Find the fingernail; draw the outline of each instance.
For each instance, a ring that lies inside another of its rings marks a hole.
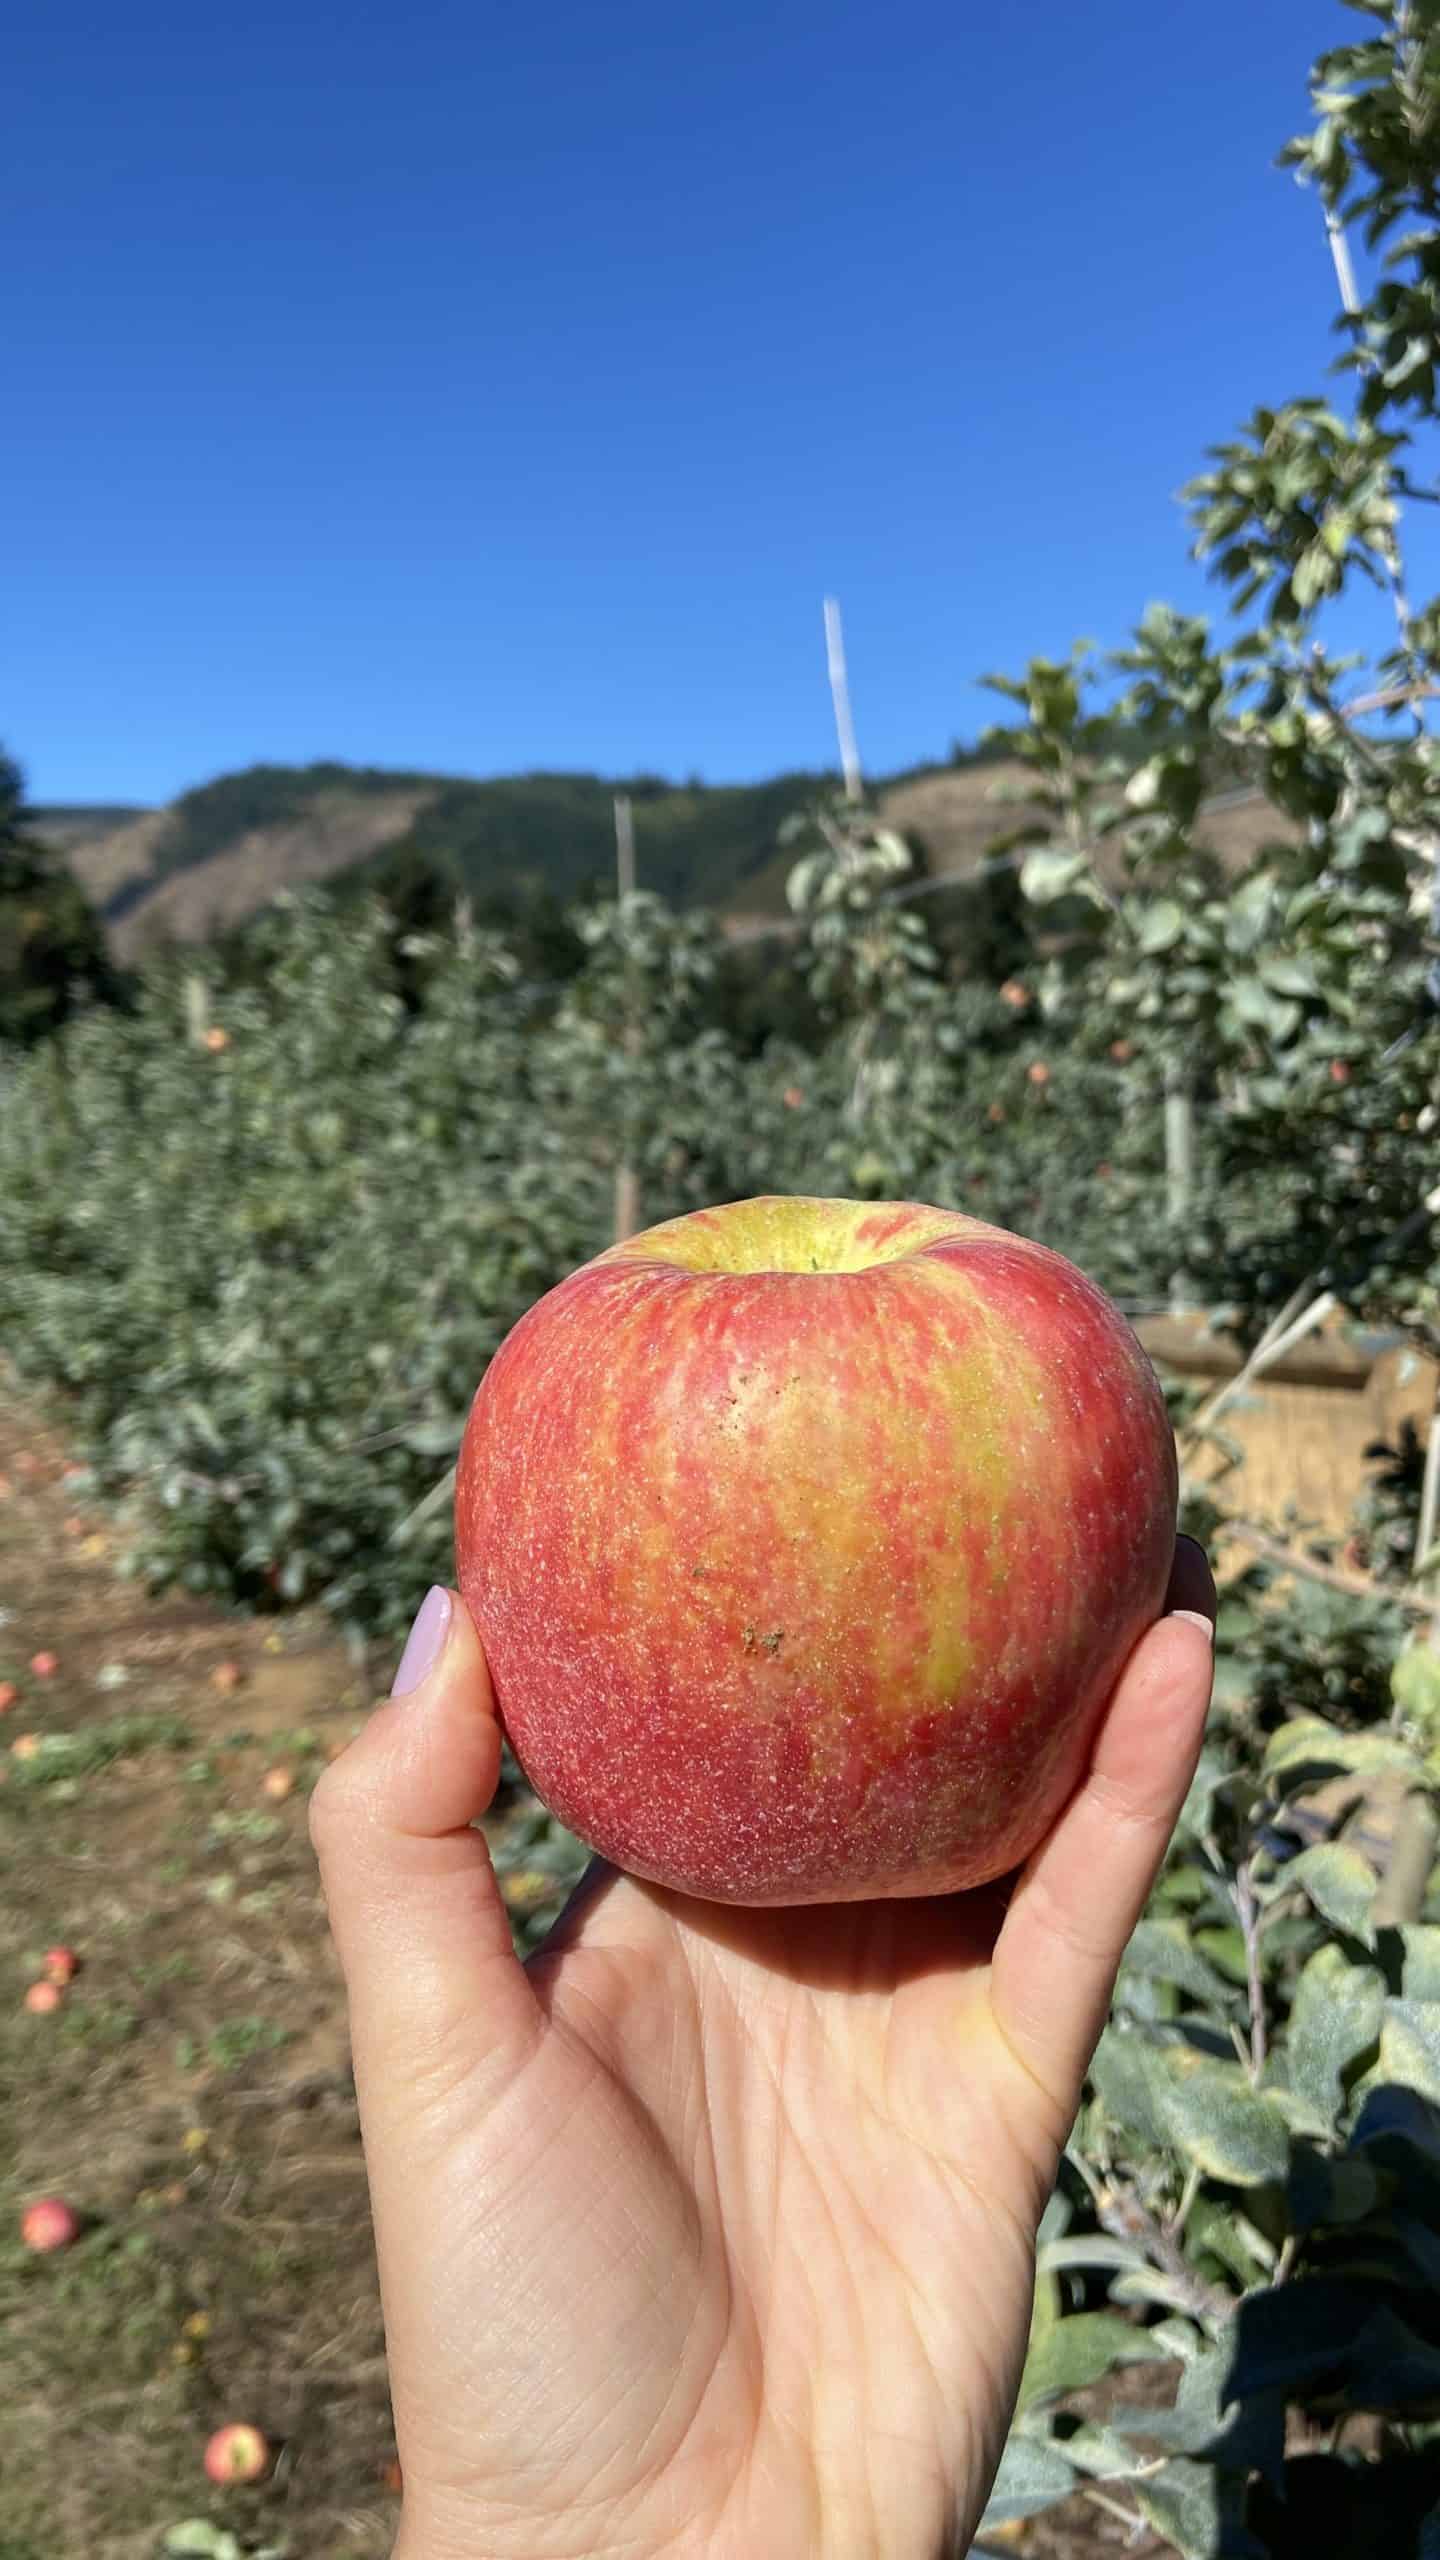
[[[406,1695],[420,1685],[438,1663],[448,1635],[452,1609],[451,1593],[444,1586],[431,1586],[414,1620],[392,1683],[391,1697]]]
[[[1185,1609],[1180,1609],[1169,1613],[1174,1618],[1191,1624],[1199,1628],[1208,1641],[1214,1643],[1214,1627],[1212,1621],[1201,1612]]]

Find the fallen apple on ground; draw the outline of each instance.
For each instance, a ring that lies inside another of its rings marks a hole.
[[[536,1793],[587,1843],[630,1873],[703,1898],[762,1906],[926,1894],[974,1886],[1010,1870],[1043,1837],[1081,1773],[1099,1712],[1130,1650],[1161,1610],[1174,1549],[1177,1462],[1161,1389],[1132,1331],[1107,1297],[1060,1255],[976,1219],[916,1204],[777,1197],[743,1201],[675,1219],[609,1248],[537,1301],[502,1343],[477,1391],[460,1453],[456,1500],[457,1578],[485,1644],[504,1730]]]
[[[23,2211],[21,2218],[21,2236],[25,2246],[34,2252],[47,2253],[70,2245],[78,2235],[80,2227],[79,2218],[71,2207],[61,2199],[48,2197],[36,2200]]]
[[[217,2430],[207,2442],[204,2455],[204,2470],[212,2481],[227,2485],[246,2485],[262,2479],[270,2467],[271,2448],[259,2429],[249,2423],[234,2423]]]

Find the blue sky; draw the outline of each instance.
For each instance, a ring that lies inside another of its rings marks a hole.
[[[1358,23],[1327,0],[1091,0],[982,10],[961,0],[735,0],[719,11],[654,0],[495,6],[493,0],[254,0],[242,10],[78,0],[22,13],[8,31],[0,210],[6,290],[0,730],[40,799],[157,799],[244,762],[324,757],[479,774],[543,766],[738,777],[835,759],[820,626],[825,591],[843,601],[862,753],[877,773],[939,753],[994,715],[976,677],[1087,634],[1118,643],[1151,597],[1220,605],[1187,556],[1174,490],[1253,404],[1315,387],[1330,356],[1334,290],[1317,204],[1270,164],[1304,115],[1311,57]]]

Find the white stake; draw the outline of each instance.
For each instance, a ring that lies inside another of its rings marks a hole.
[[[850,703],[839,601],[832,597],[824,599],[824,620],[827,648],[827,660],[845,792],[850,801],[859,802],[863,790],[861,768]]]

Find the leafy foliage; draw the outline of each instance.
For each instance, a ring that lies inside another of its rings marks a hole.
[[[89,1000],[113,998],[119,991],[97,920],[77,883],[34,835],[24,812],[22,779],[18,767],[0,751],[0,1042],[27,1045],[45,1036]]]

